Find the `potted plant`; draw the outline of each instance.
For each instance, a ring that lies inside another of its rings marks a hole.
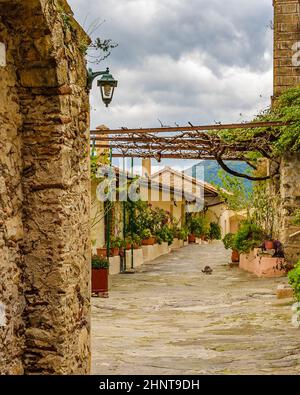
[[[179,240],[181,240],[186,241],[188,237],[188,229],[184,227],[180,229],[177,236]]]
[[[172,230],[172,229],[169,228],[168,225],[163,225],[156,233],[156,238],[161,240],[163,242],[167,242],[169,246],[170,245],[173,243],[174,238],[174,234]]]
[[[223,239],[223,243],[226,250],[230,249],[232,250],[232,254],[231,258],[233,263],[238,263],[240,260],[240,255],[239,251],[235,248],[235,235],[231,233],[228,233]]]
[[[196,241],[196,235],[192,233],[191,232],[188,236],[188,242],[191,243],[195,243]]]
[[[212,222],[211,224],[210,222],[210,227],[209,229],[208,236],[210,240],[221,240],[222,235],[221,234],[221,229],[218,223]]]
[[[100,248],[95,249],[97,250],[97,256],[101,258],[103,258],[107,257],[107,250],[106,246],[104,246]]]
[[[108,294],[108,282],[109,264],[108,260],[106,258],[100,257],[97,255],[93,255],[92,258],[92,292],[107,298]]]
[[[123,241],[123,240],[118,237],[112,237],[110,241],[110,256],[114,257],[119,255],[120,248],[122,247]]]
[[[124,241],[124,247],[126,250],[130,250],[132,247],[134,243],[133,238],[132,236],[127,236]]]
[[[144,229],[141,233],[142,245],[147,246],[156,244],[155,243],[155,237],[152,236],[150,229]]]
[[[274,240],[273,240],[271,235],[268,235],[266,238],[265,242],[264,240],[264,246],[265,250],[273,250],[274,248]]]
[[[135,249],[139,249],[141,245],[141,238],[136,234],[134,234],[133,237],[133,248]]]
[[[247,253],[255,248],[259,248],[263,242],[265,235],[263,230],[254,222],[249,220],[244,220],[246,221],[242,221],[239,229],[235,237],[235,242],[234,240],[235,248],[241,253]]]
[[[196,217],[192,217],[190,220],[189,227],[190,233],[188,237],[190,243],[194,243],[196,242],[196,238],[204,237],[204,236],[206,233],[205,225],[203,217],[198,216]]]

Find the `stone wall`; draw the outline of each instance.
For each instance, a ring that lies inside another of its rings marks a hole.
[[[296,86],[300,84],[300,0],[274,0],[274,98],[287,89]],[[274,191],[279,190],[281,198],[281,206],[279,210],[280,216],[279,220],[280,228],[279,237],[285,243],[286,256],[290,262],[296,262],[300,256],[300,237],[298,236],[291,238],[290,235],[294,234],[299,228],[295,227],[292,222],[293,213],[295,209],[300,207],[300,191],[299,187],[300,179],[300,155],[287,155],[281,159],[280,174],[280,178],[274,181]]]
[[[1,96],[0,101],[1,142],[6,144],[0,146],[0,165],[3,172],[0,176],[0,255],[1,275],[0,302],[6,305],[7,326],[0,329],[0,351],[10,363],[0,366],[0,373],[10,373],[23,370],[27,374],[85,374],[90,370],[90,251],[89,221],[90,207],[89,154],[89,105],[86,87],[86,70],[84,51],[88,39],[73,18],[69,7],[64,0],[51,1],[35,0],[22,1],[0,0],[0,42],[4,42],[7,48],[8,62],[7,67],[0,67]]]
[[[22,276],[22,267],[21,244],[23,237],[22,212],[22,204],[23,200],[21,182],[22,161],[21,156],[22,141],[20,132],[21,120],[14,62],[13,54],[10,50],[13,44],[9,34],[0,18],[0,42],[5,42],[9,49],[6,54],[7,67],[0,67],[0,118],[1,122],[0,133],[0,304],[5,315],[0,320],[0,372],[6,374],[22,373],[23,369],[21,361],[21,356],[24,344],[24,326],[22,318],[24,303]]]
[[[280,239],[284,241],[286,253],[289,260],[294,263],[300,259],[300,234],[290,237],[295,234],[300,230],[299,226],[295,226],[293,223],[294,214],[296,209],[300,209],[300,154],[291,156],[287,155],[282,159],[281,168],[281,195],[282,201],[281,214],[282,212],[281,221],[281,228]]]
[[[276,96],[291,86],[300,85],[300,52],[298,57],[296,52],[300,51],[300,4],[299,0],[273,0],[275,14],[274,19],[274,95]],[[293,66],[293,60],[299,62],[299,67],[295,63]]]

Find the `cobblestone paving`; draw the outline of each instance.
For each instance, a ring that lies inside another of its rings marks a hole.
[[[292,326],[292,300],[276,300],[276,290],[278,283],[286,282],[286,279],[259,279],[236,268],[228,267],[229,256],[220,243],[202,246],[189,246],[142,267],[136,274],[118,275],[113,277],[109,300],[93,298],[92,341],[93,374],[274,374],[300,374],[300,330]],[[212,276],[205,275],[201,271],[207,264],[214,269]]]

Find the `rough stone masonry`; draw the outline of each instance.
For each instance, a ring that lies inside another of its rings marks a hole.
[[[84,56],[88,38],[73,18],[70,8],[64,0],[0,0],[0,38],[2,58],[0,65],[0,302],[2,318],[0,322],[0,374],[87,374],[90,369],[90,247],[89,224],[90,203],[89,160],[89,105],[86,87],[86,67]]]
[[[293,87],[300,85],[300,0],[273,0],[274,10],[274,98],[287,89]],[[299,231],[299,227],[294,226],[292,220],[296,209],[300,209],[300,155],[293,155],[287,154],[281,159],[280,174],[280,181],[279,185],[281,198],[280,219],[280,238],[284,243],[287,257],[290,262],[295,263],[300,257],[300,236],[289,237]]]

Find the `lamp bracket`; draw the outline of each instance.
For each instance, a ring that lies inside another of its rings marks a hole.
[[[88,71],[87,87],[89,91],[92,89],[93,80],[99,76],[106,75],[104,74],[109,74],[109,68],[106,69],[106,71],[93,72],[91,68],[89,68]]]

